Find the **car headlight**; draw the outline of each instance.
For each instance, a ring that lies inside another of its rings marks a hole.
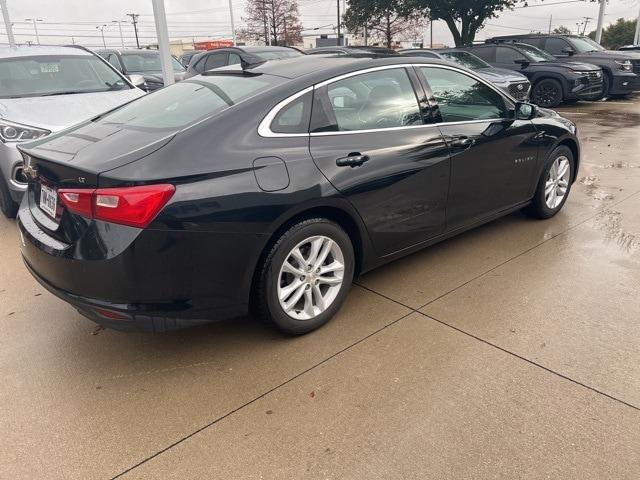
[[[0,120],[0,141],[5,142],[18,142],[34,140],[50,134],[51,132],[47,130],[39,128],[18,124],[4,120]]]
[[[630,60],[620,61],[616,60],[615,63],[618,64],[620,69],[624,71],[631,71],[633,67],[632,63]]]

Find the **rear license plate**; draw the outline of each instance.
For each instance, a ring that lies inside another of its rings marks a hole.
[[[55,190],[51,188],[41,184],[40,195],[40,209],[42,210],[53,218],[57,217],[56,216],[57,198],[57,194]]]

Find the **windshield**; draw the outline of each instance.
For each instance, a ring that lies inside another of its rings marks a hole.
[[[159,53],[155,52],[142,52],[138,53],[130,53],[122,54],[121,57],[126,71],[130,73],[159,72],[163,71],[162,70]],[[171,57],[173,72],[184,72],[183,66],[173,57]]]
[[[0,98],[14,98],[110,91],[127,89],[132,88],[125,80],[100,59],[92,55],[48,55],[44,56],[20,57],[0,59]]]
[[[212,75],[214,76],[183,81],[157,91],[152,95],[147,95],[99,118],[96,122],[132,127],[142,127],[150,129],[179,129],[194,123],[213,114],[229,108],[244,99],[267,90],[275,84],[276,77],[262,75],[257,77],[245,77],[237,75]]]
[[[602,46],[593,40],[587,37],[571,37],[571,42],[574,49],[579,53],[583,53],[597,51],[601,51],[606,50]]]
[[[517,48],[523,52],[527,55],[533,60],[537,62],[554,61],[558,61],[555,57],[548,53],[536,47],[526,44],[521,44],[517,44]]]
[[[459,64],[467,68],[471,69],[475,69],[490,68],[491,66],[483,60],[476,56],[470,53],[466,52],[442,52],[441,55],[447,59]]]

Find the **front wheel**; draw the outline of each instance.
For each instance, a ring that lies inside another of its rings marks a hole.
[[[350,288],[354,273],[354,250],[348,235],[341,227],[328,219],[314,218],[302,221],[292,226],[279,237],[267,256],[260,275],[257,296],[259,313],[262,318],[274,324],[282,331],[289,334],[303,334],[319,328],[331,319],[343,303]]]
[[[7,183],[4,178],[0,172],[0,210],[6,218],[15,218],[17,214],[18,210],[18,204],[12,199]]]
[[[532,90],[531,96],[534,103],[543,108],[554,108],[561,104],[563,100],[563,93],[562,86],[558,80],[546,78],[540,81],[535,84]]]
[[[560,211],[564,205],[570,192],[575,162],[572,151],[567,146],[559,146],[552,151],[547,160],[545,167],[539,180],[537,188],[533,199],[530,205],[524,209],[525,213],[534,217],[544,219],[552,217]]]

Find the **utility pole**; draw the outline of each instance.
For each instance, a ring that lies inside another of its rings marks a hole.
[[[430,48],[433,49],[433,19],[430,19]]]
[[[368,30],[367,25],[365,22],[364,29],[364,46],[367,46],[368,44]]]
[[[41,22],[44,20],[40,19],[32,18],[28,18],[24,20],[27,21],[32,21],[34,30],[35,31],[36,41],[39,46],[41,44],[37,27],[37,22]]]
[[[340,19],[340,0],[336,0],[337,10],[337,35],[338,39],[337,43],[339,47],[342,44],[341,41]]]
[[[552,19],[553,17],[551,13],[549,23],[548,33],[551,34],[552,28]]]
[[[600,0],[600,5],[598,17],[597,22],[596,36],[595,41],[600,44],[601,43],[603,26],[604,19],[606,6],[606,0]]]
[[[169,38],[164,0],[152,0],[155,24],[163,76],[164,84],[165,86],[169,86],[175,82],[174,74],[172,64],[172,59],[170,51]]]
[[[584,26],[583,30],[582,35],[585,35],[587,26],[591,19],[592,20],[594,19],[591,17],[583,17],[584,21]]]
[[[640,12],[639,10],[638,17],[636,23],[636,28],[634,38],[634,45],[639,45],[640,43]]]
[[[6,33],[10,47],[15,47],[15,39],[13,34],[12,25],[9,14],[7,6],[7,0],[0,0],[0,8],[1,8],[5,26]]]
[[[119,20],[113,20],[112,23],[117,23],[119,28],[119,32],[121,41],[121,45],[124,50],[125,46],[124,39],[123,35],[121,21]]]
[[[137,48],[140,48],[137,26],[139,15],[139,14],[132,13],[128,13],[127,16],[131,17],[135,35]]]
[[[229,7],[230,19],[232,34],[232,38],[234,46],[236,45],[236,33],[234,23],[234,18],[233,11],[232,0],[229,0]]]
[[[104,34],[104,28],[108,25],[104,24],[103,25],[94,27],[97,29],[100,29],[101,32],[103,45],[104,49],[106,49],[106,44]]]

